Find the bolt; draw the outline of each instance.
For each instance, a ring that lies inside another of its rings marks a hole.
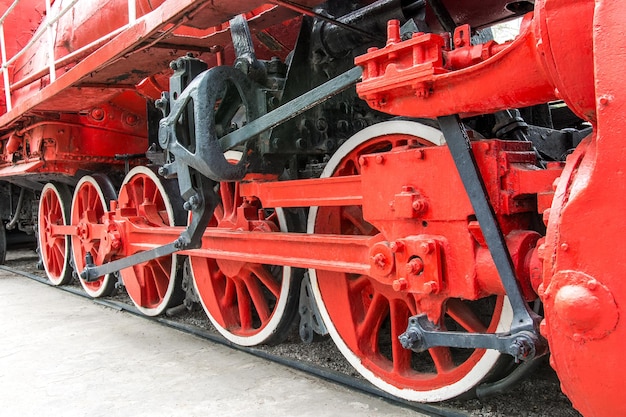
[[[98,121],[100,121],[104,119],[105,115],[105,113],[103,109],[99,108],[96,108],[92,110],[91,114],[92,118]]]
[[[362,155],[359,159],[359,163],[361,167],[364,167],[368,165],[368,159],[363,156]]]
[[[379,154],[380,155],[376,155],[375,160],[377,164],[384,164],[385,160],[384,156]]]
[[[434,249],[434,244],[431,242],[423,242],[420,244],[420,248],[422,252],[422,253],[426,255],[432,253]]]
[[[544,298],[543,297],[545,293],[545,288],[543,283],[540,283],[537,289],[537,294],[538,294],[540,298]]]
[[[428,281],[423,284],[423,292],[426,294],[430,294],[435,293],[439,290],[439,286],[438,285],[435,281]]]
[[[419,213],[425,211],[427,207],[427,204],[425,200],[420,198],[413,201],[412,206],[413,210]]]
[[[168,168],[162,166],[158,168],[158,174],[163,177],[167,177],[169,173],[169,172]]]
[[[390,248],[393,253],[401,252],[404,248],[404,244],[400,241],[395,241],[390,243]]]
[[[612,97],[607,95],[604,95],[600,97],[599,100],[600,105],[605,106],[607,106],[610,102],[612,99]]]
[[[546,245],[544,242],[537,247],[537,255],[540,260],[544,260],[545,259]]]
[[[419,258],[412,258],[406,265],[406,272],[409,274],[417,275],[421,273],[424,269],[424,265],[423,261]]]
[[[339,131],[346,132],[349,130],[349,122],[346,120],[339,120],[337,123],[337,128]]]
[[[301,138],[300,138],[296,140],[296,147],[301,150],[303,150],[307,148],[307,143],[305,139]]]
[[[133,114],[127,114],[125,118],[125,123],[126,123],[131,126],[135,125],[138,121],[139,120],[137,116]]]
[[[411,329],[402,334],[398,338],[403,348],[407,349],[411,349],[417,344],[418,346],[421,342],[421,338],[419,333],[413,329]]]
[[[371,257],[372,262],[375,266],[383,270],[387,263],[387,259],[385,255],[381,253],[378,253]]]
[[[593,279],[589,279],[591,280],[587,281],[587,287],[588,289],[593,291],[597,288],[598,284],[597,280]]]
[[[187,201],[183,204],[183,208],[187,211],[192,211],[198,208],[200,204],[200,200],[198,196],[194,195],[190,197],[188,201]]]
[[[518,361],[525,359],[531,352],[532,348],[529,344],[529,341],[524,338],[518,337],[511,344],[509,348],[509,352],[514,356],[516,364],[520,362]]]
[[[549,221],[551,209],[549,208],[543,212],[542,219],[545,225],[547,225]]]
[[[561,244],[560,247],[562,251],[568,251],[569,247],[569,245],[565,242]]]
[[[117,250],[120,249],[121,245],[121,243],[120,239],[115,238],[111,240],[111,247],[113,250]]]
[[[400,32],[400,24],[399,20],[393,20],[389,21],[387,25],[387,45],[395,44],[401,41]]]
[[[408,283],[406,279],[404,278],[400,278],[398,279],[393,281],[392,286],[394,290],[395,291],[399,292],[400,291],[405,291],[408,287]]]

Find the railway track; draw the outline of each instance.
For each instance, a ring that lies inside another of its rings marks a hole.
[[[559,389],[559,382],[547,363],[540,364],[527,378],[514,387],[503,393],[479,400],[473,399],[447,401],[437,404],[424,404],[405,401],[380,390],[361,378],[351,368],[328,339],[312,344],[304,344],[298,339],[297,331],[293,331],[287,342],[274,346],[250,347],[235,345],[221,336],[212,326],[201,310],[189,312],[185,309],[171,316],[148,317],[142,314],[132,303],[124,291],[120,291],[112,297],[93,299],[86,294],[78,283],[74,281],[69,285],[56,287],[77,296],[89,299],[94,303],[137,316],[201,338],[208,341],[301,371],[308,375],[324,379],[385,400],[398,406],[431,416],[453,417],[476,416],[520,416],[537,417],[541,416],[568,417],[580,416]],[[42,271],[37,270],[35,266],[37,257],[32,251],[23,249],[9,252],[6,265],[0,265],[0,269],[31,279],[45,285],[51,286]]]

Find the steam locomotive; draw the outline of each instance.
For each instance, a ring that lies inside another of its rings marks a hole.
[[[296,319],[305,342],[327,332],[354,368],[375,385],[400,398],[430,403],[505,387],[549,351],[565,393],[585,416],[626,415],[619,393],[621,377],[618,352],[626,339],[626,328],[619,315],[626,289],[621,275],[626,257],[619,255],[626,224],[619,213],[626,211],[625,148],[621,143],[626,96],[620,92],[626,47],[620,44],[623,11],[617,1],[401,0],[264,0],[19,0],[0,2],[1,93],[0,98],[0,259],[6,254],[6,228],[36,234],[41,260],[51,284],[64,285],[76,278],[91,297],[104,297],[122,286],[142,313],[154,317],[173,307],[201,304],[216,329],[231,342],[246,346],[280,342]],[[493,27],[519,18],[520,31],[508,42],[493,39]]]

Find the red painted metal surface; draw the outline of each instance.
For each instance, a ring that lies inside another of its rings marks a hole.
[[[624,261],[618,250],[626,232],[623,165],[626,159],[623,116],[626,106],[621,80],[626,54],[621,43],[623,9],[617,1],[538,0],[524,19],[520,35],[511,43],[470,45],[470,29],[510,17],[505,0],[474,1],[444,0],[458,26],[449,46],[448,37],[429,32],[401,42],[397,23],[390,23],[388,44],[356,59],[365,71],[356,91],[372,108],[394,115],[423,118],[453,114],[476,115],[563,99],[576,114],[593,125],[594,133],[562,164],[537,169],[534,155],[527,143],[478,140],[471,145],[506,242],[525,298],[530,301],[539,294],[546,307],[542,333],[547,337],[564,391],[585,416],[626,415],[621,396],[621,352],[626,336],[620,307],[625,304]],[[467,331],[495,331],[505,307],[502,285],[451,157],[445,147],[423,146],[406,135],[387,135],[352,151],[338,174],[328,178],[279,182],[274,178],[249,177],[238,186],[237,198],[225,198],[216,220],[205,232],[200,249],[188,251],[197,274],[208,273],[199,285],[207,308],[226,332],[238,337],[256,337],[272,319],[271,306],[262,299],[258,281],[277,299],[279,292],[263,265],[293,266],[315,270],[320,295],[345,348],[389,390],[437,391],[462,379],[480,362],[485,352],[476,350],[462,364],[452,364],[448,349],[434,349],[429,353],[435,372],[412,374],[411,353],[400,348],[395,337],[388,353],[380,354],[378,336],[385,325],[394,337],[406,328],[406,317],[423,311],[434,323],[449,317]],[[147,147],[145,98],[156,99],[167,82],[169,60],[190,49],[211,65],[233,61],[227,22],[235,14],[246,13],[260,58],[285,57],[294,45],[301,19],[291,11],[259,1],[138,1],[137,20],[129,23],[125,0],[103,2],[80,2],[75,12],[58,21],[54,41],[56,82],[50,79],[45,35],[8,67],[12,109],[0,115],[0,178],[16,181],[69,178],[82,171],[122,171],[123,165],[113,155],[143,153]],[[79,259],[89,250],[98,264],[172,242],[183,229],[174,225],[168,196],[152,172],[138,170],[128,177],[118,201],[108,212],[88,186],[78,190],[75,221],[67,226],[68,191],[63,187],[44,187],[39,214],[39,234],[46,270],[56,284],[68,281],[69,235],[79,248]],[[159,314],[170,304],[176,257],[166,257],[121,272],[133,301],[147,314]],[[8,60],[12,58],[28,40],[44,16],[43,3],[25,0],[5,22]],[[263,208],[318,206],[311,234],[286,233],[274,218],[265,218]],[[478,325],[466,300],[495,299],[488,325]],[[254,302],[256,312],[219,304],[227,296]],[[532,217],[542,214],[548,229],[545,237],[532,230]],[[429,7],[426,21],[438,27]],[[68,3],[64,0],[53,2],[54,11]],[[258,314],[260,327],[250,320]],[[311,7],[320,1],[300,2]]]
[[[625,414],[626,410],[619,394],[621,379],[619,360],[626,334],[619,308],[626,289],[619,277],[624,263],[608,247],[619,247],[626,225],[622,220],[624,200],[620,197],[626,184],[621,168],[625,160],[623,146],[617,142],[624,127],[621,118],[626,104],[617,72],[622,58],[615,62],[616,51],[609,40],[619,32],[621,11],[616,3],[572,2],[556,0],[535,2],[535,14],[526,17],[520,37],[511,43],[494,49],[467,45],[460,37],[455,38],[456,49],[451,52],[435,34],[418,35],[406,42],[396,42],[394,28],[392,39],[384,49],[371,51],[356,62],[364,67],[363,81],[357,91],[373,107],[396,115],[415,116],[438,116],[456,113],[477,114],[543,102],[560,97],[580,116],[594,125],[596,133],[584,142],[569,159],[559,181],[552,209],[544,211],[548,236],[528,259],[535,289],[540,281],[540,266],[543,261],[543,280],[539,292],[545,304],[546,317],[541,329],[551,345],[553,365],[561,378],[563,390],[584,415],[604,416]]]
[[[363,80],[357,87],[357,92],[372,107],[391,114],[415,117],[433,117],[459,113],[467,115],[480,114],[543,103],[561,98],[583,118],[594,121],[595,112],[591,54],[584,54],[591,51],[591,18],[589,1],[578,2],[572,7],[571,2],[546,1],[538,3],[536,15],[528,14],[523,21],[520,36],[506,45],[471,46],[467,40],[467,31],[457,30],[453,43],[458,47],[451,51],[443,38],[435,34],[417,34],[409,41],[401,42],[397,26],[391,29],[392,33],[385,48],[370,50],[367,54],[357,58],[356,63],[364,68]],[[572,66],[569,58],[580,56],[576,66]],[[572,42],[573,30],[577,31],[576,42]],[[568,22],[578,22],[574,29]]]
[[[363,201],[362,218],[376,227],[382,234],[370,238],[346,236],[303,235],[279,233],[274,225],[266,220],[248,220],[258,218],[258,209],[247,202],[258,199],[267,207],[278,200],[284,207],[302,206],[302,194],[315,195],[315,191],[324,188],[331,190],[335,184],[343,185],[334,178],[287,182],[278,187],[257,185],[255,195],[229,205],[229,215],[205,232],[202,249],[190,251],[195,257],[217,257],[232,265],[256,260],[263,263],[368,274],[385,286],[397,282],[405,292],[424,295],[437,294],[426,311],[432,319],[438,320],[445,299],[451,297],[475,300],[493,294],[504,295],[495,267],[487,254],[480,232],[470,221],[473,211],[446,147],[419,148],[400,146],[392,152],[365,155],[358,158],[362,168],[346,182],[363,194],[342,200],[323,196],[310,198],[309,203],[329,208]],[[532,196],[542,192],[549,192],[560,170],[540,170],[533,165],[534,157],[527,143],[489,141],[475,143],[476,154],[492,200],[499,216],[528,299],[534,299],[529,278],[529,257],[539,235],[526,231],[533,213],[537,208]],[[126,207],[130,188],[125,186],[113,218],[116,228],[91,228],[92,239],[114,241],[104,236],[114,234],[123,246],[101,246],[96,259],[109,259],[113,256],[125,256],[173,241],[181,229],[153,227],[159,218],[150,200],[135,197],[132,201],[143,202]],[[406,136],[386,137],[384,143],[407,143]],[[407,274],[417,256],[423,264],[418,271]],[[442,169],[449,173],[444,180],[435,173]],[[474,280],[462,279],[467,276],[475,276]],[[252,232],[241,236],[240,231]],[[433,248],[424,252],[423,246]],[[274,192],[280,190],[280,199]]]

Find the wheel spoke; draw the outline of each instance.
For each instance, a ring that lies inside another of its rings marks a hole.
[[[224,182],[220,184],[220,195],[222,204],[222,208],[223,214],[220,218],[225,218],[229,217],[233,214],[234,206],[234,199],[232,194],[231,185],[232,184]]]
[[[342,216],[344,220],[348,221],[361,235],[371,235],[374,228],[363,220],[360,208],[353,206],[352,207],[348,207],[342,212]]]
[[[230,305],[237,305],[237,291],[235,281],[226,277],[218,269],[218,274],[222,276],[225,283],[225,288],[221,302],[222,306],[226,307]]]
[[[435,365],[437,373],[442,374],[450,372],[454,369],[454,364],[453,360],[452,355],[449,348],[445,347],[436,347],[428,349],[428,351]]]
[[[389,304],[387,299],[381,293],[375,293],[371,303],[366,312],[364,319],[358,326],[356,330],[357,336],[366,346],[374,352],[378,352],[378,337],[381,325],[383,321],[388,314]]]
[[[263,265],[259,264],[247,264],[246,269],[262,282],[265,287],[277,298],[280,296],[280,285],[272,275],[269,271],[267,271]]]
[[[237,303],[239,314],[239,320],[241,328],[244,330],[251,328],[252,326],[251,302],[245,287],[242,282],[236,282]]]
[[[402,300],[394,300],[390,305],[391,338],[390,342],[392,347],[393,371],[399,374],[407,373],[411,366],[412,351],[409,349],[405,349],[400,343],[398,338],[407,328],[409,312],[406,303]]]
[[[446,305],[446,314],[452,318],[457,323],[469,332],[480,333],[486,332],[487,328],[480,320],[472,309],[460,300],[456,299],[449,299]]]
[[[248,292],[250,296],[255,309],[262,323],[266,323],[269,318],[271,313],[268,305],[268,301],[265,296],[259,284],[259,282],[253,275],[249,275],[242,280],[244,281]]]

